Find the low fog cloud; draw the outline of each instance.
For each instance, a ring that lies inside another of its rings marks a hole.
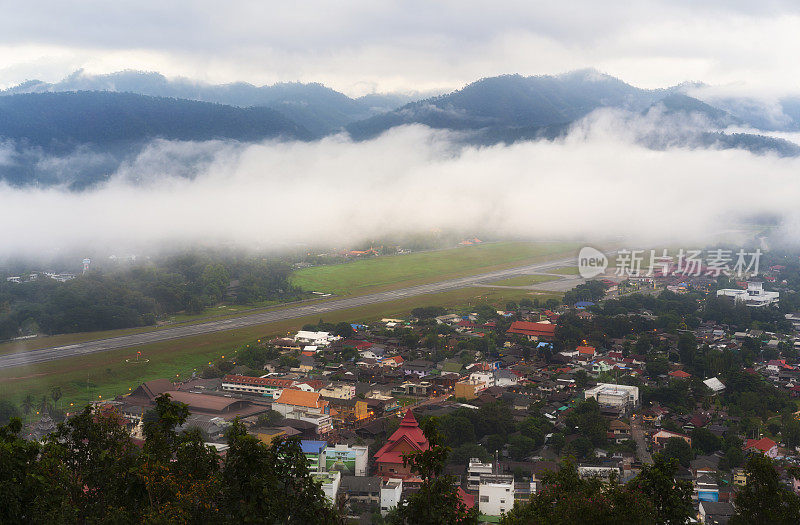
[[[310,243],[337,245],[396,232],[429,231],[434,228],[536,238],[613,238],[700,241],[720,231],[737,228],[740,219],[766,213],[784,216],[784,234],[797,238],[800,160],[737,150],[671,148],[657,151],[641,146],[636,138],[653,130],[653,122],[622,117],[611,110],[593,113],[563,139],[481,147],[464,146],[457,135],[420,126],[399,127],[372,141],[354,142],[342,135],[311,143],[271,141],[250,145],[221,142],[194,143],[154,142],[133,161],[125,163],[107,183],[79,193],[62,188],[0,188],[0,255],[35,255],[81,247],[113,249],[133,246],[159,248],[177,243],[224,244],[258,248]]]

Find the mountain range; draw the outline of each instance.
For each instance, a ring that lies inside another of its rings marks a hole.
[[[800,98],[781,98],[769,111],[754,100],[729,97],[697,98],[690,95],[704,92],[701,84],[685,84],[662,89],[642,89],[591,69],[553,76],[508,75],[482,79],[453,92],[420,100],[402,94],[374,94],[354,99],[320,84],[284,83],[261,87],[245,83],[210,85],[183,79],[169,79],[157,73],[125,71],[108,75],[90,75],[80,71],[55,84],[32,80],[0,92],[0,177],[15,185],[65,183],[78,190],[110,176],[119,164],[135,155],[151,140],[205,141],[215,139],[251,142],[267,139],[288,140],[313,140],[335,133],[346,132],[355,140],[369,140],[396,126],[415,124],[456,131],[463,142],[482,145],[523,140],[552,139],[565,135],[576,122],[598,109],[607,108],[646,117],[654,122],[653,130],[641,135],[639,141],[650,148],[689,147],[741,148],[759,153],[772,152],[786,156],[800,156],[800,147],[791,142],[767,136],[760,132],[800,130]],[[104,160],[79,173],[69,174],[63,168],[55,175],[48,163],[39,162],[39,153],[59,157],[80,153],[100,154]],[[732,133],[725,130],[731,126],[758,131]],[[676,130],[675,122],[686,122]]]

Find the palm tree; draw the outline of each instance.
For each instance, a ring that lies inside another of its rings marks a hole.
[[[54,405],[56,405],[62,396],[62,392],[60,387],[56,386],[54,386],[51,390],[51,398],[53,399]]]

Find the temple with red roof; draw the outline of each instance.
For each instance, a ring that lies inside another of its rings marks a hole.
[[[386,479],[391,478],[407,479],[413,476],[410,467],[403,465],[403,455],[428,450],[429,444],[411,410],[408,409],[399,427],[391,436],[383,447],[374,454],[377,467],[377,475]]]

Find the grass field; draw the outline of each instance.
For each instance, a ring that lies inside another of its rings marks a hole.
[[[298,329],[305,324],[318,321],[317,316],[272,323],[224,332],[215,333],[72,358],[0,371],[0,399],[7,399],[17,404],[29,393],[37,399],[49,394],[51,387],[60,386],[64,396],[59,403],[64,406],[84,404],[89,399],[109,398],[127,392],[143,381],[164,377],[187,378],[194,369],[200,371],[211,359],[216,359],[243,343],[262,337],[281,335]],[[501,305],[510,300],[518,301],[524,297],[538,298],[541,302],[551,297],[558,298],[560,294],[531,292],[526,290],[471,288],[465,288],[444,293],[427,295],[374,305],[333,312],[325,315],[325,321],[369,321],[385,317],[405,315],[416,306],[470,307],[482,303]],[[145,364],[128,364],[125,360],[134,356],[139,349],[150,361]]]
[[[494,285],[511,286],[529,286],[558,279],[558,277],[546,275],[521,275],[492,282],[490,284]]]
[[[551,273],[565,275],[578,275],[579,271],[577,266],[571,266],[567,267],[563,267],[550,270],[547,270],[547,273]]]
[[[576,243],[558,242],[535,243],[523,242],[498,242],[451,249],[366,259],[338,265],[312,267],[296,271],[292,277],[292,283],[308,291],[318,291],[346,295],[353,295],[459,277],[496,269],[538,262],[557,256],[573,256],[580,245]]]

